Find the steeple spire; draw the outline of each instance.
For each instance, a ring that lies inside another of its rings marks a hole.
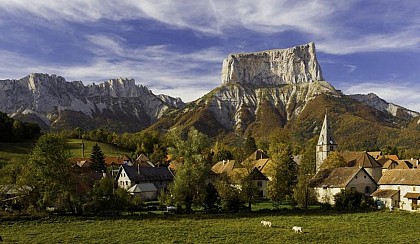
[[[323,162],[327,157],[331,151],[336,151],[337,149],[337,145],[333,137],[333,135],[331,127],[329,123],[328,117],[326,111],[323,123],[316,148],[316,172],[318,172]]]

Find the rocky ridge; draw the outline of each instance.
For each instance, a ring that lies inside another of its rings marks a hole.
[[[130,119],[138,122],[134,129],[139,129],[144,128],[156,121],[170,108],[182,108],[185,104],[178,99],[168,97],[164,100],[160,97],[153,94],[147,87],[140,85],[136,85],[134,79],[125,79],[121,78],[109,80],[99,84],[92,84],[86,86],[80,81],[67,82],[63,77],[54,75],[35,73],[18,80],[4,80],[0,81],[0,110],[11,115],[13,117],[37,117],[44,122],[44,128],[52,127],[62,119],[62,115],[69,112],[75,113],[90,120],[99,117],[113,121],[118,121],[120,116],[123,115],[124,119]],[[84,124],[80,120],[81,126]]]
[[[351,97],[361,102],[363,102],[376,109],[380,111],[387,112],[393,115],[394,116],[399,116],[399,115],[411,117],[416,117],[420,116],[420,113],[413,111],[407,109],[398,105],[391,103],[389,103],[379,97],[375,94],[374,93],[370,93],[368,94],[356,94],[348,95]]]

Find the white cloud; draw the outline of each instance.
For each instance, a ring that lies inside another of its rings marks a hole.
[[[415,111],[420,112],[420,87],[416,84],[394,81],[390,82],[376,81],[378,82],[373,81],[369,82],[361,83],[346,86],[342,91],[346,94],[363,94],[374,93],[383,99],[387,101]]]
[[[121,20],[144,19],[151,19],[165,24],[174,28],[191,29],[197,32],[211,35],[226,36],[232,31],[239,31],[243,28],[262,33],[280,33],[286,31],[297,31],[303,33],[317,43],[318,50],[331,54],[345,54],[363,52],[404,49],[417,49],[420,42],[419,19],[417,14],[420,8],[416,1],[405,1],[403,5],[398,1],[387,1],[375,6],[375,13],[361,8],[363,1],[322,1],[304,0],[300,1],[290,0],[233,0],[229,1],[221,0],[195,1],[157,0],[122,0],[118,1],[104,0],[49,0],[37,1],[15,0],[0,1],[0,9],[31,21],[37,21],[30,16],[26,16],[25,11],[48,21],[42,24],[55,25],[64,21],[82,23],[99,21],[104,19],[117,21]],[[377,24],[382,27],[366,30],[372,23]]]

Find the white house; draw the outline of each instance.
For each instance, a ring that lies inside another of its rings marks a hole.
[[[379,186],[377,191],[372,194],[375,200],[379,201],[387,207],[391,206],[400,208],[400,209],[412,211],[418,209],[420,202],[420,169],[392,169],[384,172],[381,178],[378,183]],[[387,192],[390,194],[383,194]]]
[[[116,180],[118,184],[118,186],[125,189],[129,189],[136,184],[145,183],[152,183],[156,187],[158,191],[165,190],[167,189],[169,183],[173,181],[173,175],[169,169],[165,167],[141,167],[137,164],[132,166],[124,164],[120,166],[119,170],[116,176]]]
[[[364,168],[352,167],[338,167],[340,168],[327,169],[321,170],[311,179],[310,186],[314,188],[318,202],[323,203],[335,204],[334,196],[342,190],[354,190],[369,196],[374,190],[375,192],[377,186],[374,179],[370,175]]]

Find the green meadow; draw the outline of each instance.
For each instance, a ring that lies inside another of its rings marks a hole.
[[[14,161],[25,160],[28,158],[36,142],[30,142],[8,143],[0,142],[0,166]],[[129,150],[109,144],[93,141],[87,140],[83,140],[84,146],[84,156],[89,158],[93,145],[97,143],[100,147],[105,156],[121,156],[125,154],[130,155],[132,154]],[[68,139],[69,149],[73,157],[82,157],[82,140],[76,139]]]
[[[84,146],[84,157],[90,157],[90,154],[92,150],[92,147],[96,144],[98,144],[105,156],[123,156],[124,154],[131,155],[130,151],[124,148],[118,147],[114,145],[110,144],[87,140],[83,140]],[[82,157],[82,140],[80,139],[69,139],[68,141],[70,152],[71,152],[73,157]]]
[[[110,218],[102,217],[52,217],[44,219],[28,221],[3,221],[0,225],[0,233],[5,243],[165,243],[385,243],[420,243],[420,214],[397,211],[390,212],[386,211],[363,213],[345,213],[312,211],[308,212],[299,212],[282,211],[246,214],[214,214],[176,215],[150,215],[115,217]],[[302,226],[305,233],[295,233],[291,230],[293,226]],[[260,225],[261,220],[271,221],[273,226],[270,228]]]

